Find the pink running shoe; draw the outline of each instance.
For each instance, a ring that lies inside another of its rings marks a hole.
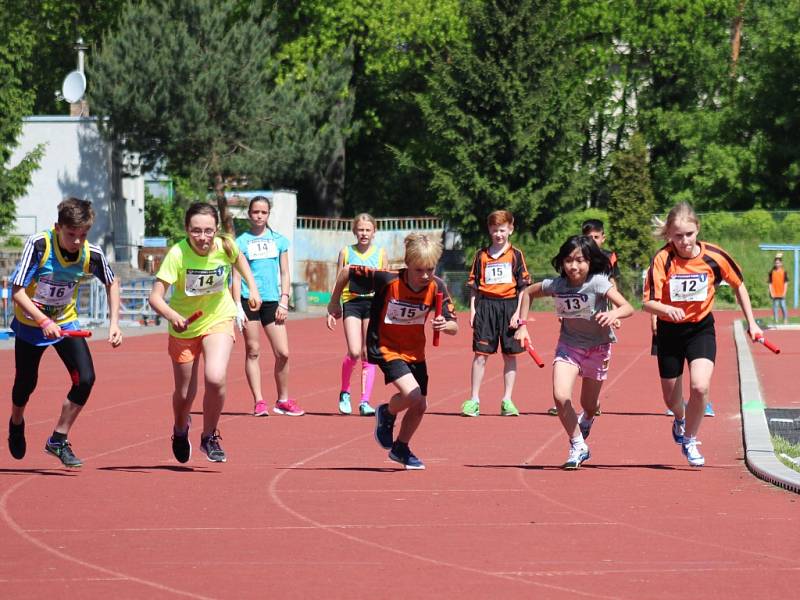
[[[282,414],[290,416],[301,416],[305,414],[305,411],[298,406],[294,399],[290,398],[284,401],[278,401],[273,408],[273,411],[278,414]]]
[[[255,417],[265,417],[269,416],[269,410],[268,406],[266,402],[260,399],[255,405],[253,413]]]

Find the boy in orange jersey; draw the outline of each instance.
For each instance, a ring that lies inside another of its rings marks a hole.
[[[783,267],[782,257],[782,253],[778,253],[775,257],[773,267],[768,274],[769,293],[773,304],[773,316],[775,324],[782,322],[778,320],[779,309],[782,315],[782,320],[784,324],[788,323],[788,316],[785,297],[787,286],[789,279]]]
[[[327,326],[331,330],[342,313],[340,302],[342,290],[348,283],[350,289],[359,293],[374,293],[367,336],[367,351],[369,362],[378,366],[384,374],[386,384],[392,383],[398,390],[387,403],[377,407],[375,437],[381,447],[390,450],[389,458],[401,464],[408,470],[424,470],[425,464],[410,451],[409,442],[421,422],[427,407],[428,374],[425,359],[425,320],[434,308],[437,292],[443,293],[443,314],[432,320],[433,330],[453,335],[459,331],[452,305],[445,283],[433,274],[442,253],[442,243],[427,234],[411,233],[405,239],[405,262],[407,267],[396,272],[372,269],[364,266],[353,266],[340,270],[328,306]],[[392,435],[396,416],[406,410],[397,438]]]
[[[476,417],[480,414],[479,392],[488,356],[495,353],[500,344],[504,362],[504,389],[500,410],[501,416],[518,416],[519,412],[511,399],[516,375],[516,355],[523,352],[523,348],[514,336],[518,321],[521,296],[520,292],[532,283],[526,266],[523,253],[508,242],[514,230],[514,217],[508,210],[497,210],[488,215],[487,222],[491,245],[478,250],[474,258],[468,282],[470,289],[470,324],[473,329],[473,348],[474,356],[471,369],[471,397],[462,404],[461,411],[463,416]]]

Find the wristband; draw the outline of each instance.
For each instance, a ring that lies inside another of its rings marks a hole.
[[[288,311],[288,305],[278,304],[278,308],[280,308],[284,310]]]
[[[55,322],[53,320],[49,318],[46,318],[36,323],[40,326],[39,327],[43,329]]]

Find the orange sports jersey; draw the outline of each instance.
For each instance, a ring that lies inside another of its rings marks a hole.
[[[395,271],[378,270],[363,266],[350,266],[349,287],[356,293],[375,293],[371,306],[370,319],[367,334],[367,347],[369,361],[374,363],[399,359],[409,363],[425,361],[425,323],[429,313],[434,311],[437,291],[444,294],[442,315],[448,320],[455,320],[454,309],[445,283],[436,276],[421,291],[414,291],[406,283],[406,269]]]
[[[774,268],[770,271],[768,280],[770,293],[771,298],[781,298],[785,297],[788,280],[788,276],[783,268]]]
[[[682,322],[699,322],[711,312],[716,288],[724,281],[736,289],[744,282],[741,269],[726,251],[717,246],[699,241],[700,251],[697,257],[686,259],[681,257],[676,253],[672,244],[668,244],[659,250],[653,259],[645,280],[643,299],[647,301],[656,300],[668,305],[682,308],[686,316]]]
[[[531,284],[531,278],[526,266],[522,251],[510,245],[500,256],[495,258],[490,255],[488,247],[480,249],[475,256],[467,284],[480,294],[490,298],[515,298],[520,291]]]

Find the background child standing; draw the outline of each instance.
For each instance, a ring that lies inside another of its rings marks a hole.
[[[464,416],[477,417],[480,413],[480,401],[479,394],[488,356],[496,352],[499,344],[502,352],[504,364],[504,389],[500,404],[500,415],[505,416],[518,416],[519,412],[512,399],[513,388],[516,376],[516,355],[524,351],[513,335],[519,316],[520,294],[531,282],[522,251],[510,245],[509,238],[514,230],[514,217],[508,210],[497,210],[488,215],[487,222],[491,244],[476,253],[470,272],[468,283],[470,290],[470,324],[473,330],[473,342],[472,347],[474,354],[471,371],[471,397],[462,404],[461,411]]]
[[[778,253],[775,257],[773,266],[768,275],[767,281],[769,286],[769,292],[773,307],[773,318],[775,323],[788,323],[788,315],[785,297],[789,279],[783,267],[782,253]],[[780,322],[778,316],[779,310],[783,316]]]
[[[346,284],[342,292],[343,323],[347,352],[342,362],[341,375],[341,385],[338,402],[338,409],[341,414],[349,414],[353,411],[351,406],[350,381],[354,369],[360,358],[362,362],[361,385],[361,396],[359,404],[359,415],[364,416],[373,416],[375,411],[369,403],[372,389],[374,383],[376,366],[367,361],[366,350],[366,334],[369,323],[371,303],[374,293],[360,294],[354,291]],[[338,256],[337,272],[351,265],[364,266],[379,270],[388,267],[385,251],[372,243],[378,227],[376,220],[367,213],[361,213],[354,218],[352,229],[358,243],[342,248]]]

